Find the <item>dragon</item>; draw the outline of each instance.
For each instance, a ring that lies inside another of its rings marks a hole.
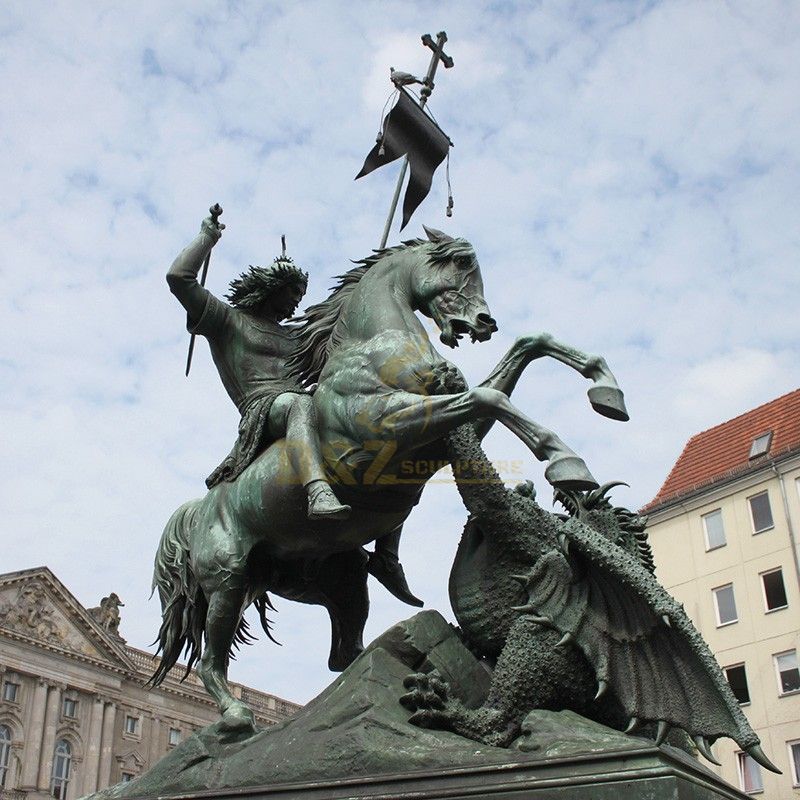
[[[710,746],[719,737],[729,737],[763,767],[779,772],[764,753],[714,657],[682,607],[657,581],[644,517],[611,504],[608,495],[617,482],[589,492],[558,490],[555,496],[568,513],[556,514],[540,508],[531,482],[508,489],[490,464],[471,425],[463,425],[448,436],[447,446],[457,486],[469,513],[450,575],[449,596],[463,642],[493,670],[489,692],[481,706],[470,709],[448,691],[448,686],[436,672],[408,675],[400,702],[412,713],[410,721],[419,727],[448,730],[488,745],[507,747],[520,735],[522,721],[532,709],[570,710],[618,730],[680,745],[689,736],[702,756],[717,764]]]

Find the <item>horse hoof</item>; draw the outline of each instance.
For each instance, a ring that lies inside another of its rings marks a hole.
[[[576,455],[564,455],[551,460],[545,471],[545,478],[555,489],[561,489],[587,491],[598,488],[598,484],[588,469],[584,461]]]
[[[328,662],[328,667],[331,672],[343,672],[363,651],[363,647],[355,648],[348,652],[339,652],[330,655]]]
[[[256,727],[254,714],[250,708],[242,703],[235,703],[223,712],[222,718],[220,724],[220,730],[225,731],[244,731],[249,730],[254,731]]]
[[[623,392],[619,388],[612,386],[604,386],[596,385],[589,388],[587,393],[593,409],[598,413],[609,418],[619,421],[628,421],[629,417],[625,405]]]

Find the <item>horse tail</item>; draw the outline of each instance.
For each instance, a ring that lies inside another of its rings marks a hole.
[[[162,622],[156,642],[158,646],[157,653],[161,655],[161,661],[148,683],[154,687],[160,685],[185,650],[188,654],[186,670],[181,680],[185,679],[202,654],[203,636],[208,608],[207,601],[191,567],[190,558],[189,530],[193,513],[200,501],[194,500],[186,503],[175,511],[165,527],[155,558],[152,591],[158,591],[162,609]]]

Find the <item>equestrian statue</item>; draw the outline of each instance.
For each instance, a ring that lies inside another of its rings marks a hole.
[[[594,410],[614,420],[628,420],[622,392],[606,362],[542,334],[519,337],[485,381],[470,389],[460,371],[436,350],[417,314],[433,319],[443,344],[454,349],[467,337],[474,343],[488,340],[498,327],[485,300],[479,264],[470,242],[425,227],[426,237],[375,251],[339,278],[328,299],[292,318],[309,279],[284,253],[268,267],[253,266],[230,284],[227,304],[206,290],[197,276],[223,232],[216,206],[196,237],[177,257],[166,276],[171,290],[186,309],[189,331],[205,337],[225,388],[242,416],[233,450],[207,480],[208,494],[181,506],[168,521],[156,555],[153,583],[162,605],[158,666],[151,683],[160,684],[184,652],[221,711],[220,730],[244,734],[255,729],[253,712],[230,692],[226,677],[232,650],[253,639],[242,614],[252,603],[271,639],[270,594],[327,608],[331,624],[330,670],[343,671],[363,650],[362,636],[368,612],[367,574],[410,605],[423,604],[410,591],[397,554],[401,532],[432,471],[413,466],[449,463],[469,516],[450,576],[450,595],[460,638],[492,673],[491,684],[482,705],[467,708],[435,671],[411,674],[399,699],[414,725],[448,730],[490,746],[524,748],[523,720],[533,709],[572,710],[615,729],[695,748],[713,762],[710,746],[718,737],[731,737],[762,766],[775,771],[710,651],[679,604],[657,582],[643,518],[610,503],[587,466],[556,434],[530,419],[510,402],[512,392],[529,362],[546,355],[567,364],[592,382],[587,394]],[[481,441],[498,420],[546,464],[545,476],[569,515],[554,514],[538,506],[531,483],[507,490],[482,450]]]
[[[196,277],[224,229],[214,213],[203,222],[199,236],[180,253],[168,272],[168,285],[187,311],[189,331],[206,338],[224,386],[241,413],[240,433],[231,453],[209,477],[207,495],[183,504],[169,519],[156,554],[153,584],[163,607],[158,641],[161,660],[151,682],[159,684],[184,652],[222,712],[222,726],[234,730],[254,727],[253,713],[229,689],[226,676],[231,650],[252,638],[242,613],[254,603],[265,631],[270,636],[269,593],[327,608],[331,622],[330,670],[341,671],[363,650],[362,635],[368,612],[367,576],[370,572],[401,600],[421,606],[408,587],[396,554],[402,528],[430,475],[408,474],[408,463],[449,460],[446,435],[467,423],[481,440],[497,420],[515,434],[540,461],[547,462],[545,478],[561,491],[595,490],[597,483],[582,459],[551,431],[524,415],[509,398],[528,363],[547,355],[572,367],[593,383],[588,392],[593,409],[615,420],[628,420],[622,392],[603,358],[589,355],[543,334],[520,337],[482,384],[468,389],[458,369],[435,349],[418,314],[435,321],[442,344],[455,349],[464,338],[483,343],[498,329],[484,297],[479,263],[470,242],[425,227],[426,237],[375,251],[342,276],[328,298],[285,325],[305,291],[308,276],[283,255],[268,267],[253,267],[231,283],[227,304],[208,292]],[[375,541],[374,553],[364,546]]]

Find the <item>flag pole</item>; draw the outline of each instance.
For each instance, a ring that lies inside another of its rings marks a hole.
[[[434,78],[440,61],[448,68],[453,67],[453,60],[444,53],[443,46],[448,41],[446,32],[442,31],[437,34],[436,43],[428,33],[421,37],[423,45],[433,50],[427,74],[423,82],[423,87],[420,92],[419,107],[424,108],[434,87]],[[385,248],[387,243],[390,230],[397,207],[408,166],[408,156],[406,155],[403,160],[380,243],[379,249]]]

